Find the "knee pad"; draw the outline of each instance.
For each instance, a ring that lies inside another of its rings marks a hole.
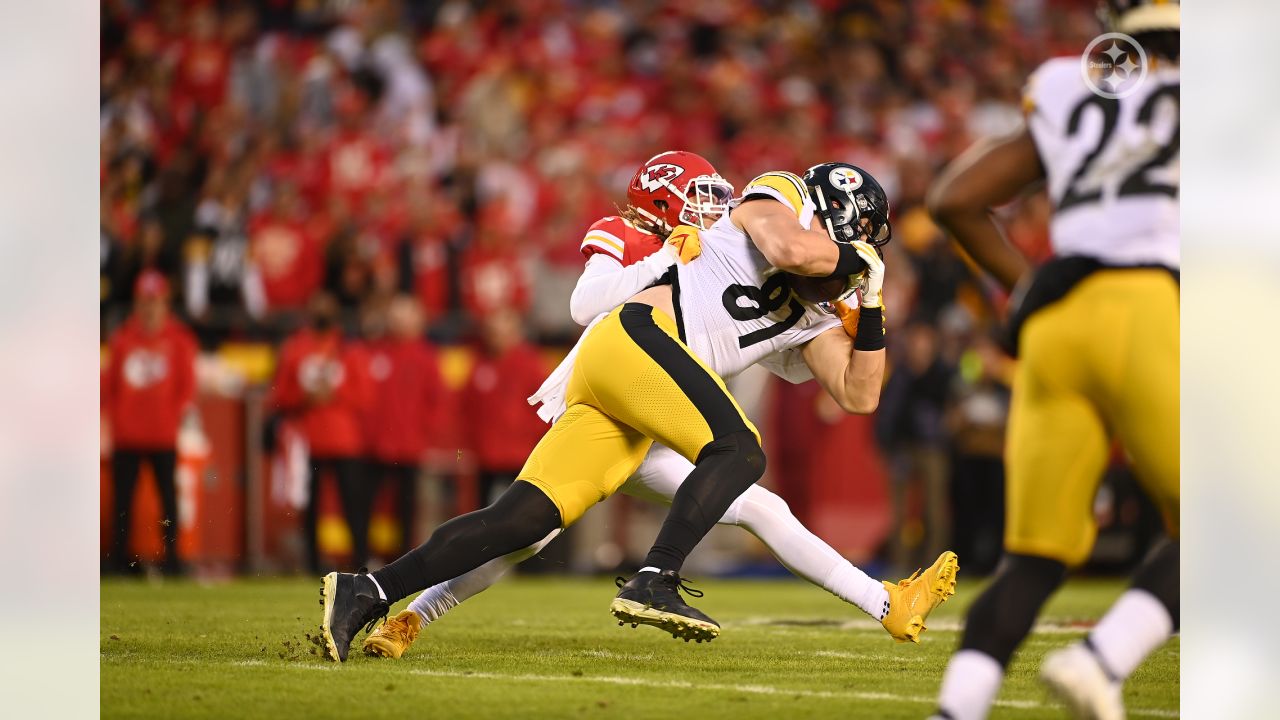
[[[1066,566],[1059,561],[1041,557],[1011,554],[1006,557],[994,580],[974,603],[969,612],[960,648],[978,650],[994,658],[1003,666],[1007,666],[1015,650],[1031,629],[1040,609],[1065,578]]]
[[[749,431],[739,431],[716,439],[706,445],[699,454],[696,463],[700,465],[707,461],[723,462],[730,466],[733,478],[742,478],[744,485],[753,484],[762,477],[766,466],[766,457],[755,435]]]

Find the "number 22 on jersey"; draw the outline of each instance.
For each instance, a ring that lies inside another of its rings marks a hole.
[[[1082,130],[1082,122],[1086,112],[1100,113],[1102,125],[1096,144],[1081,160],[1057,204],[1057,210],[1061,212],[1073,207],[1102,199],[1105,179],[1119,176],[1116,197],[1160,194],[1177,198],[1178,186],[1160,178],[1159,174],[1179,153],[1180,128],[1178,118],[1180,84],[1166,84],[1158,87],[1144,99],[1134,119],[1135,124],[1149,129],[1162,102],[1172,106],[1174,121],[1168,137],[1134,148],[1125,148],[1120,152],[1108,152],[1119,123],[1120,101],[1090,94],[1078,103],[1070,113],[1066,130],[1069,137],[1076,137]],[[1121,163],[1124,168],[1117,174],[1114,166]]]

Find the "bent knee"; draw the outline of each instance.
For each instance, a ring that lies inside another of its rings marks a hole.
[[[754,483],[762,477],[766,466],[766,457],[757,437],[751,431],[739,431],[718,438],[707,444],[698,455],[697,465],[710,460],[728,462],[734,465],[735,475],[745,478],[750,478],[750,482]]]

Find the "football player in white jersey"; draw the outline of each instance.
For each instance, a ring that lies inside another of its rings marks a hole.
[[[693,235],[679,249],[664,242],[682,224],[707,229],[726,212],[734,190],[705,159],[693,153],[670,151],[654,156],[638,170],[628,188],[628,205],[621,215],[604,217],[589,227],[580,245],[588,264],[571,297],[571,316],[586,326],[664,276],[681,258],[694,259],[700,252],[699,236]],[[782,498],[759,485],[752,485],[732,503],[719,523],[740,526],[757,536],[787,569],[864,611],[902,639],[919,640],[901,593],[891,613],[891,596],[882,583],[869,577],[801,524]],[[425,626],[498,581],[512,567],[537,553],[553,538],[554,534],[535,545],[491,561],[459,577],[431,587],[421,593],[408,608],[381,625],[363,641],[364,651],[372,655],[400,658]],[[674,451],[655,442],[639,469],[618,489],[621,493],[668,504],[694,465]],[[531,400],[542,403],[542,414],[551,420],[563,410],[563,379],[573,366],[570,356]]]
[[[1109,0],[1105,7],[1112,31],[1129,35],[1145,50],[1147,77],[1127,95],[1112,98],[1095,92],[1078,56],[1047,61],[1029,78],[1026,97],[1027,127],[1010,137],[980,144],[950,165],[929,194],[933,215],[977,261],[1016,294],[1011,335],[1019,356],[1007,440],[1006,558],[993,581],[970,609],[960,648],[948,665],[940,693],[938,717],[968,720],[986,717],[1012,654],[1029,631],[1042,605],[1063,581],[1066,570],[1087,560],[1097,534],[1091,507],[1115,438],[1125,448],[1142,487],[1162,512],[1169,538],[1156,547],[1136,572],[1133,583],[1084,640],[1045,657],[1040,677],[1080,718],[1123,718],[1121,685],[1142,660],[1171,636],[1179,622],[1179,71],[1179,2],[1156,0]],[[1035,271],[1004,240],[989,211],[1044,180],[1054,207],[1049,227],[1054,258]]]
[[[887,200],[875,180],[853,166],[830,164],[812,168],[804,181],[788,173],[770,173],[749,184],[742,198],[701,237],[702,257],[669,273],[671,284],[645,290],[595,324],[578,343],[563,394],[566,409],[537,446],[511,488],[489,507],[444,523],[422,546],[373,574],[332,573],[324,578],[322,635],[331,658],[344,660],[353,634],[403,596],[460,575],[502,555],[528,547],[576,521],[588,508],[612,494],[634,472],[656,440],[696,465],[676,492],[668,518],[644,569],[626,583],[610,608],[621,620],[658,626],[685,640],[716,638],[720,626],[679,598],[679,567],[686,555],[764,469],[758,435],[716,373],[681,340],[685,317],[692,318],[689,340],[727,371],[735,372],[760,360],[799,374],[803,365],[846,410],[870,412],[878,400],[884,365],[881,308],[883,262],[871,243],[889,240]],[[782,271],[817,277],[845,277],[865,272],[857,338],[849,339],[838,320],[808,306],[797,316],[792,289]],[[924,615],[954,591],[956,557],[948,552],[929,571],[884,589],[902,599],[903,632],[922,629]],[[699,285],[719,282],[719,318],[690,304],[710,292]],[[705,339],[718,322],[739,327],[729,343],[724,334]],[[679,288],[698,291],[681,302]],[[685,272],[703,265],[726,267]]]

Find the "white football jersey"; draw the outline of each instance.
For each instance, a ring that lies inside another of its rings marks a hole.
[[[710,228],[701,232],[701,255],[694,262],[674,265],[673,299],[683,340],[698,357],[724,378],[732,377],[757,362],[790,382],[802,382],[813,377],[799,355],[798,348],[826,330],[840,325],[838,318],[800,300],[788,284],[789,275],[774,268],[742,230],[732,223],[729,211]],[[778,172],[764,174],[747,185],[741,197],[730,204],[735,209],[747,196],[764,194],[782,203],[795,212],[798,223],[807,228],[816,210],[799,177],[790,173]]]
[[[1120,99],[1108,99],[1094,93],[1082,77],[1079,57],[1050,59],[1038,68],[1028,81],[1025,98],[1029,127],[1047,176],[1049,196],[1054,208],[1049,234],[1055,256],[1083,255],[1116,265],[1157,264],[1178,269],[1180,262],[1179,179],[1179,72],[1176,65],[1155,64],[1135,92]]]
[[[745,233],[732,224],[727,212],[711,228],[700,231],[701,255],[691,263],[673,265],[673,302],[682,339],[695,355],[723,379],[730,379],[756,363],[788,382],[800,383],[814,378],[798,348],[826,330],[841,326],[838,318],[800,300],[789,286],[787,275],[771,266]],[[780,201],[796,212],[798,223],[807,228],[816,210],[799,178],[791,173],[767,173],[753,180],[730,206],[735,208],[746,196],[763,194]],[[579,347],[604,314],[588,325],[580,340],[528,402],[541,405],[538,415],[549,423],[564,412],[567,386]]]

